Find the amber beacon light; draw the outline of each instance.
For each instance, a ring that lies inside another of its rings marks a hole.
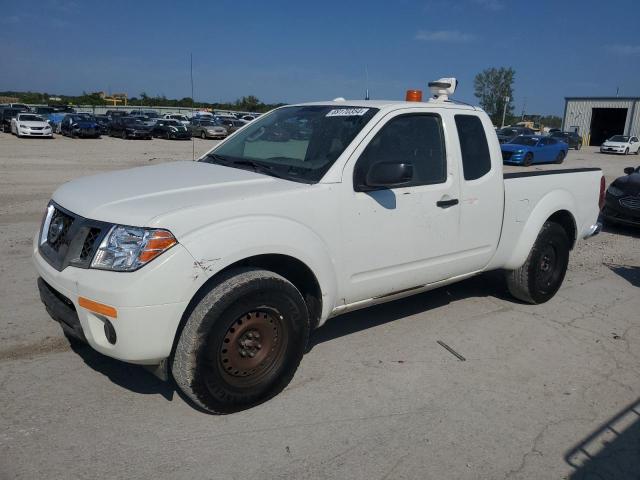
[[[411,89],[406,91],[406,101],[421,102],[422,100],[422,91],[420,90],[413,90]]]

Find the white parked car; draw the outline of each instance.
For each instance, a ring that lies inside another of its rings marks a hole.
[[[165,114],[163,118],[165,119],[176,120],[186,126],[189,126],[190,122],[189,118],[185,115],[179,114],[175,114],[171,113],[173,114]]]
[[[11,132],[19,137],[44,137],[53,138],[53,132],[51,126],[43,116],[31,113],[18,113],[11,121]]]
[[[629,153],[639,154],[640,150],[640,142],[637,136],[615,135],[600,145],[600,153],[608,153],[631,154]]]
[[[344,100],[284,106],[258,118],[225,139],[197,161],[160,164],[74,180],[56,189],[32,248],[41,299],[68,336],[84,341],[107,356],[152,367],[160,377],[172,376],[181,390],[201,407],[213,412],[228,412],[249,407],[274,396],[290,382],[304,354],[311,330],[340,314],[450,284],[490,270],[505,270],[510,293],[520,300],[534,305],[550,300],[562,285],[572,248],[599,231],[598,215],[606,188],[600,168],[504,172],[500,145],[490,119],[481,109],[445,100],[456,84],[454,78],[433,82],[432,93],[439,96],[426,102]]]

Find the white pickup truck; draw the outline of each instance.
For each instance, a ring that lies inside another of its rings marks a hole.
[[[272,111],[237,131],[195,162],[184,161],[97,175],[68,182],[55,191],[32,247],[42,301],[68,337],[82,340],[98,351],[116,359],[149,366],[160,375],[172,375],[180,389],[199,406],[211,412],[228,412],[252,406],[277,394],[287,385],[301,361],[311,330],[345,312],[436,288],[489,270],[504,269],[510,292],[521,301],[540,304],[554,296],[564,280],[570,250],[581,240],[595,234],[605,183],[599,168],[503,173],[500,145],[488,116],[480,109],[446,100],[456,81],[433,84],[434,97],[427,101],[335,101],[286,106]]]

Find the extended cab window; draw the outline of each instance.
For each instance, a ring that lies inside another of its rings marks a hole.
[[[369,169],[376,163],[409,163],[413,165],[413,180],[404,186],[425,185],[443,183],[446,179],[446,159],[443,130],[440,116],[435,114],[408,114],[394,117],[380,130],[367,146],[357,162],[354,171],[354,186],[362,185]]]
[[[486,136],[484,128],[479,117],[472,115],[455,115],[455,120],[459,138],[462,158],[464,176],[465,180],[474,180],[482,177],[491,170],[491,159]]]

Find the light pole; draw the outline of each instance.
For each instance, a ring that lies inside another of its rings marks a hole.
[[[505,98],[504,96],[504,104],[502,120],[501,128],[504,128],[505,125],[506,109],[510,99],[507,95]]]

